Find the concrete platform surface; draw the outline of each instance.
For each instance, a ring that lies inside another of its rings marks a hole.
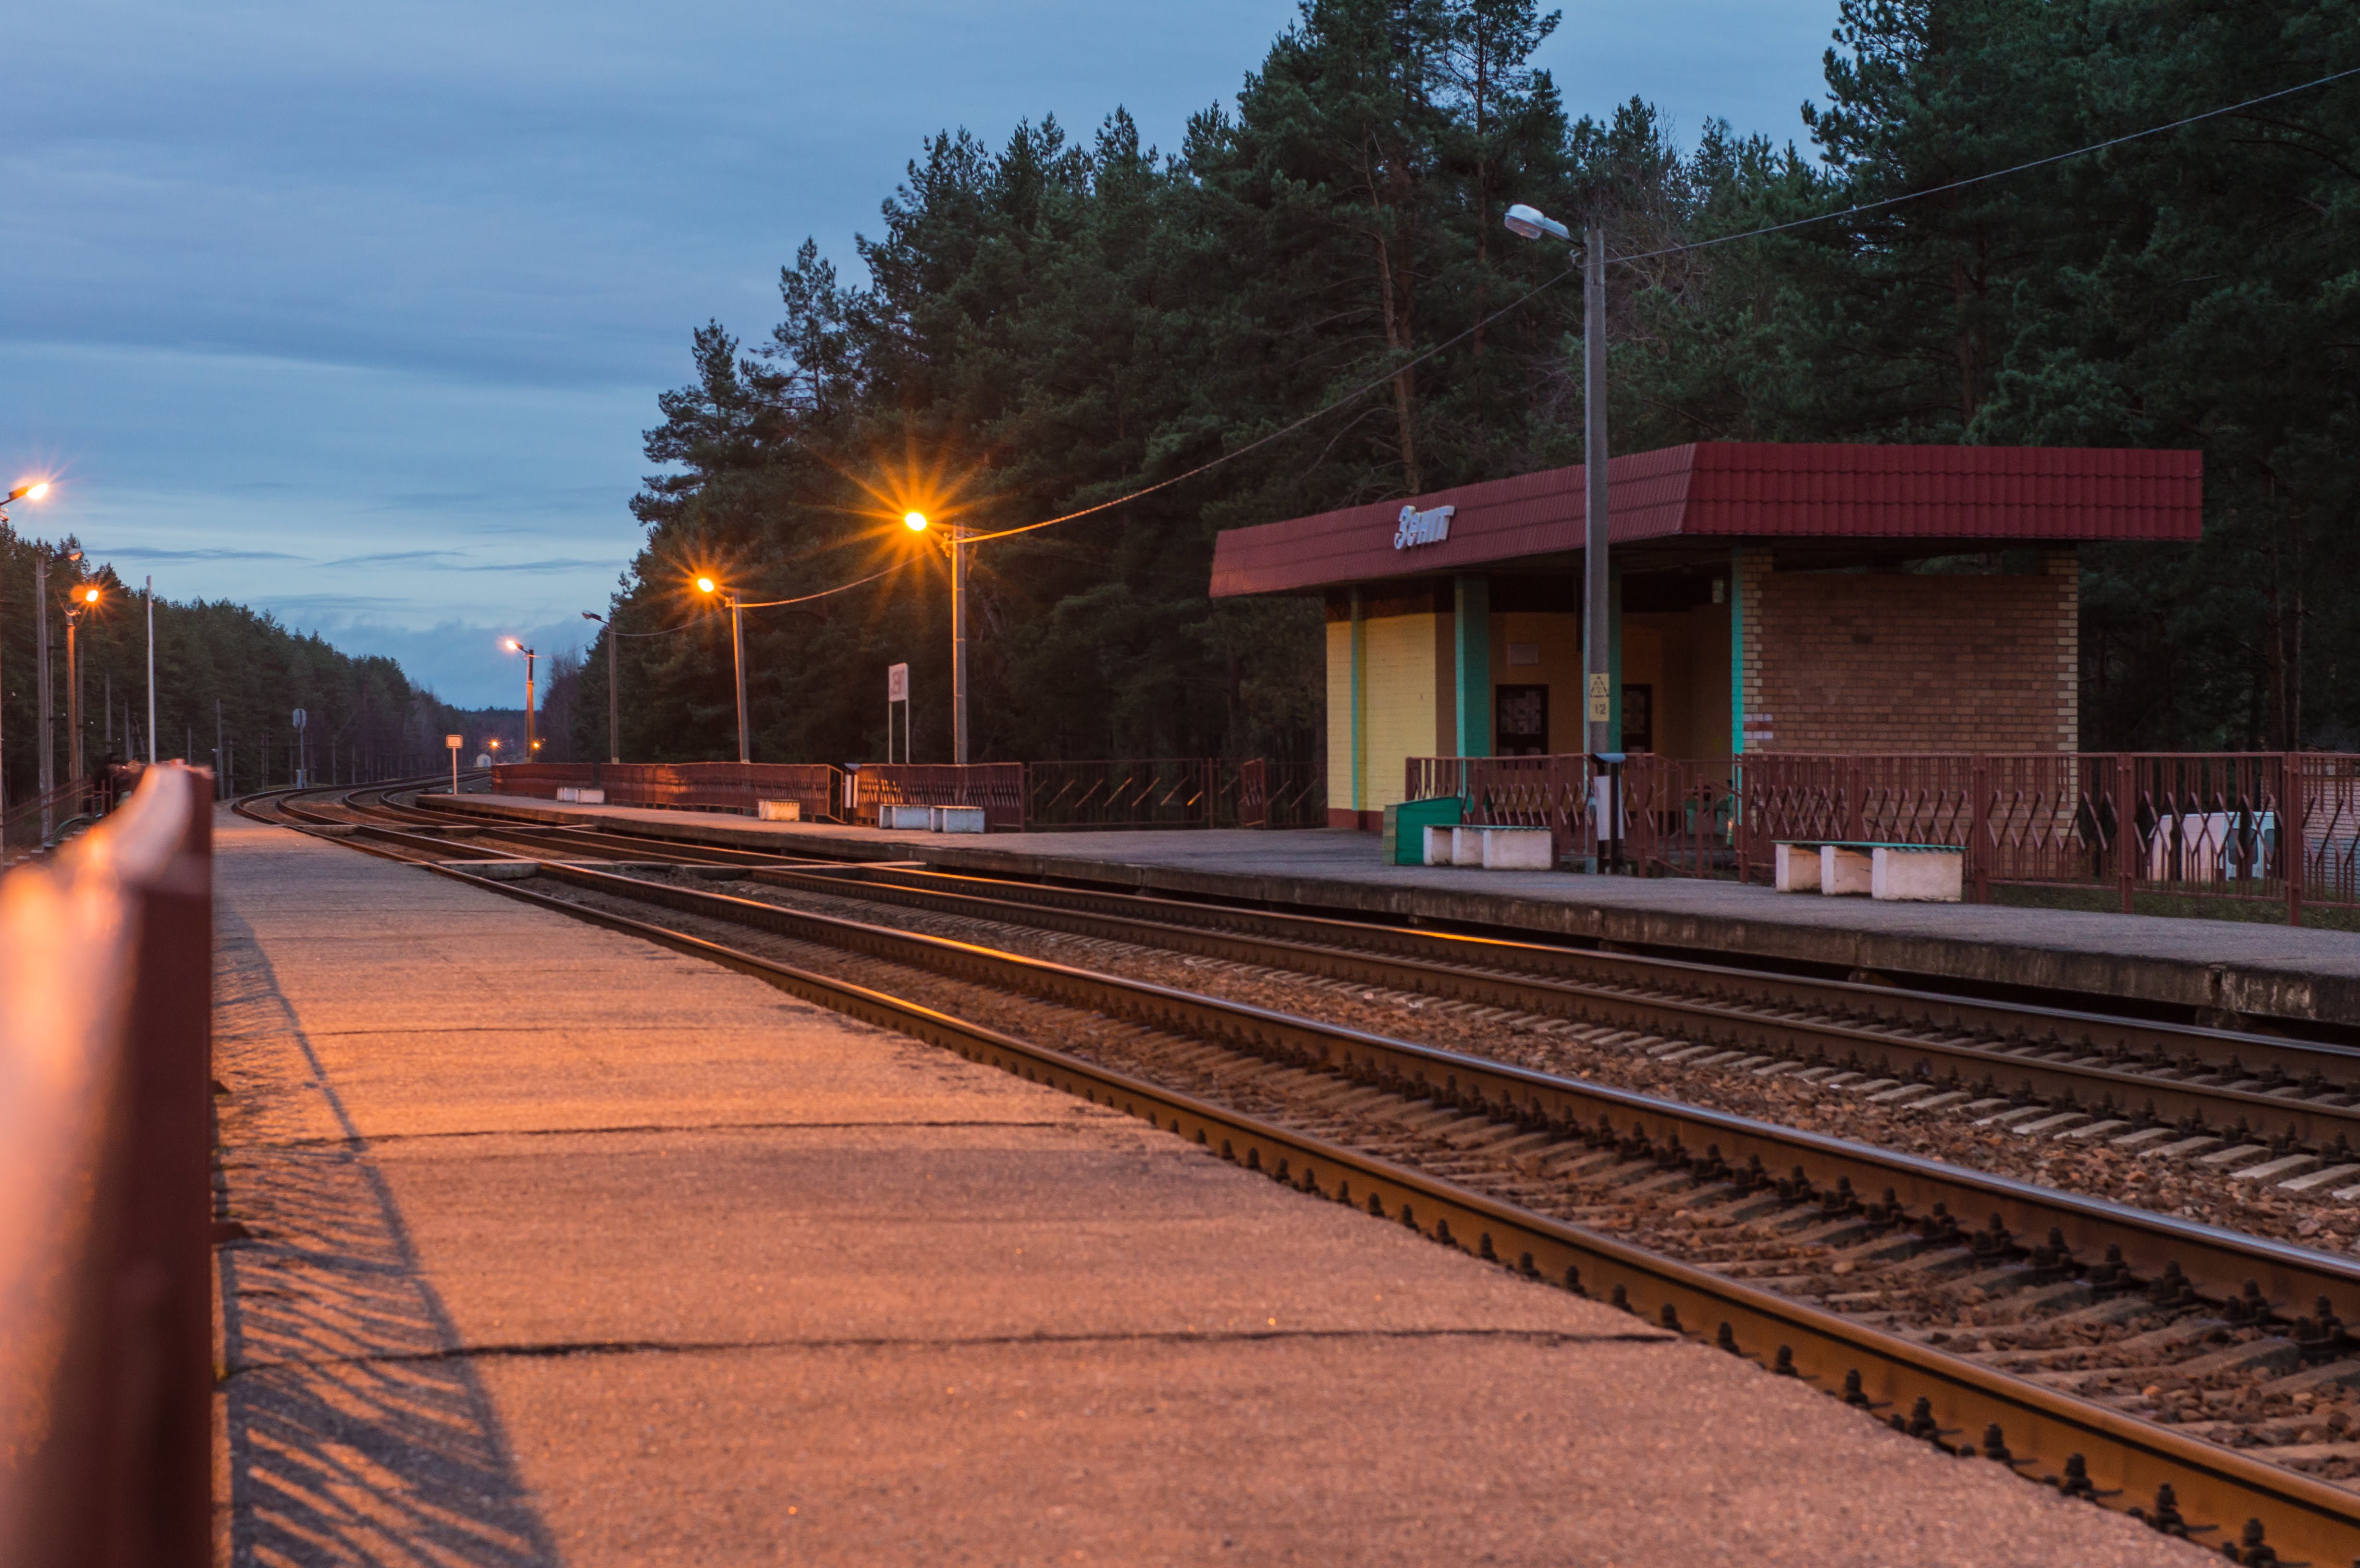
[[[2210,1554],[1889,1432],[1814,1391],[1237,1169],[1121,1116],[790,999],[750,979],[318,839],[221,819],[217,1051],[225,1210],[252,1235],[221,1248],[224,1542],[235,1563],[574,1564],[819,1563],[2196,1563]]]
[[[1899,903],[1775,892],[1730,882],[1383,865],[1377,835],[1341,830],[1276,832],[1240,830],[1001,833],[976,836],[893,833],[816,823],[763,823],[734,815],[617,807],[576,807],[532,798],[476,795],[467,806],[534,821],[602,818],[654,836],[689,835],[792,853],[923,860],[945,869],[1101,880],[1144,891],[1180,892],[1497,926],[1648,948],[1795,961],[1904,978],[2023,986],[2189,1007],[2223,1025],[2275,1018],[2342,1024],[2360,1017],[2360,934],[2265,923],[1989,906]]]

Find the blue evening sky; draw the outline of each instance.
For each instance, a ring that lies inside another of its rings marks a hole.
[[[1059,0],[620,4],[82,0],[16,11],[0,120],[0,475],[58,474],[55,499],[15,509],[25,532],[77,532],[96,556],[169,597],[235,597],[357,652],[390,654],[451,702],[514,703],[519,678],[497,639],[519,632],[547,650],[579,644],[639,539],[628,508],[658,390],[685,379],[689,333],[710,316],[756,340],[775,321],[777,269],[807,234],[857,278],[853,235],[880,229],[877,209],[930,132],[963,125],[996,144],[1019,119],[1051,113],[1082,135],[1120,103],[1167,149],[1193,110],[1230,98],[1295,9],[1289,0]],[[1574,113],[1603,114],[1635,93],[1666,107],[1684,142],[1708,116],[1799,141],[1798,103],[1816,93],[1836,0],[1571,0],[1544,56]]]

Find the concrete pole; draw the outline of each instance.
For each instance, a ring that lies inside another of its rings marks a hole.
[[[967,550],[963,543],[964,527],[955,522],[950,527],[953,634],[954,641],[953,685],[954,762],[962,766],[969,761]]]
[[[228,755],[225,746],[225,738],[221,699],[216,699],[216,745],[213,750],[216,775],[215,800],[226,798]]]
[[[1605,311],[1605,240],[1603,228],[1594,223],[1587,229],[1584,276],[1585,314],[1585,459],[1586,497],[1584,655],[1587,749],[1593,755],[1607,752],[1611,746],[1612,670],[1609,539],[1611,516],[1608,476],[1607,354]]]
[[[78,782],[84,777],[81,690],[78,662],[78,615],[69,610],[65,616],[68,703],[68,778],[70,782]]]
[[[151,574],[146,580],[148,711],[147,735],[148,761],[152,765],[157,762],[157,695],[156,689],[154,606]]]
[[[732,622],[732,636],[738,725],[738,762],[750,763],[750,755],[742,635],[742,612],[739,601],[734,594],[729,601]]]
[[[524,651],[527,661],[527,681],[525,713],[525,755],[522,760],[528,764],[535,760],[535,717],[536,697],[535,669],[535,650],[529,648]]]
[[[44,800],[55,787],[53,713],[47,589],[48,546],[38,546],[35,562],[35,607],[37,621],[37,655],[38,749],[38,787]],[[46,842],[53,827],[50,807],[43,805],[42,835]]]
[[[606,625],[609,658],[609,719],[610,763],[620,764],[619,741],[619,710],[617,650],[618,639],[611,621]]]

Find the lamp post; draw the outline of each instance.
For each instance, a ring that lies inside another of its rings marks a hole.
[[[619,715],[617,654],[617,634],[610,620],[593,612],[582,612],[583,618],[600,624],[606,627],[609,657],[609,723],[610,763],[619,764]]]
[[[1587,750],[1595,757],[1611,751],[1612,727],[1609,547],[1609,503],[1604,273],[1606,257],[1603,228],[1593,223],[1586,227],[1580,256],[1584,275],[1586,513],[1585,549],[1584,676]],[[1529,205],[1513,204],[1504,214],[1505,226],[1524,238],[1570,241],[1569,230]]]
[[[711,576],[699,576],[695,581],[699,591],[708,595],[718,594],[730,611],[738,743],[738,761],[742,764],[750,762],[742,631],[741,602],[734,592],[722,590]]]
[[[69,729],[68,763],[70,782],[78,782],[85,777],[83,724],[77,650],[78,625],[82,615],[95,608],[102,593],[95,584],[75,588],[70,594],[64,615],[67,631],[68,718]]]
[[[50,487],[47,481],[31,481],[13,487],[0,501],[0,524],[8,521],[5,506],[20,499],[38,501],[46,497]],[[5,816],[6,800],[5,768],[0,767],[0,816]],[[0,724],[0,740],[5,738],[5,724]],[[5,756],[5,746],[0,744],[0,756]],[[5,703],[0,703],[0,711],[5,711]]]
[[[945,539],[950,561],[953,644],[952,691],[954,763],[964,765],[969,760],[969,735],[967,704],[968,637],[967,606],[967,561],[963,526],[950,523]],[[902,521],[912,532],[925,532],[932,525],[924,513],[913,510],[906,513]]]
[[[526,661],[526,694],[525,715],[526,761],[530,762],[538,744],[534,737],[535,688],[534,677],[536,650],[522,644],[517,638],[506,638],[505,646],[509,651],[522,653]]]

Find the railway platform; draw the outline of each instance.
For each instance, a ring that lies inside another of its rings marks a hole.
[[[222,1541],[229,1561],[658,1563],[789,1562],[2199,1563],[2216,1554],[1893,1432],[1810,1388],[1337,1204],[1295,1192],[1120,1115],[789,997],[746,975],[317,838],[223,815],[216,831]]]
[[[1679,955],[1713,954],[1915,983],[1981,986],[2130,1003],[2231,1028],[2347,1023],[2360,1015],[2360,934],[2264,923],[1991,906],[1877,903],[1865,899],[1797,897],[1725,882],[1384,865],[1373,835],[1339,830],[1230,830],[1026,833],[968,837],[804,823],[761,822],[722,813],[564,805],[541,799],[471,794],[465,809],[523,821],[609,820],[652,838],[677,835],[788,853],[922,861],[934,868],[1108,884],[1126,888],[1535,932]]]

